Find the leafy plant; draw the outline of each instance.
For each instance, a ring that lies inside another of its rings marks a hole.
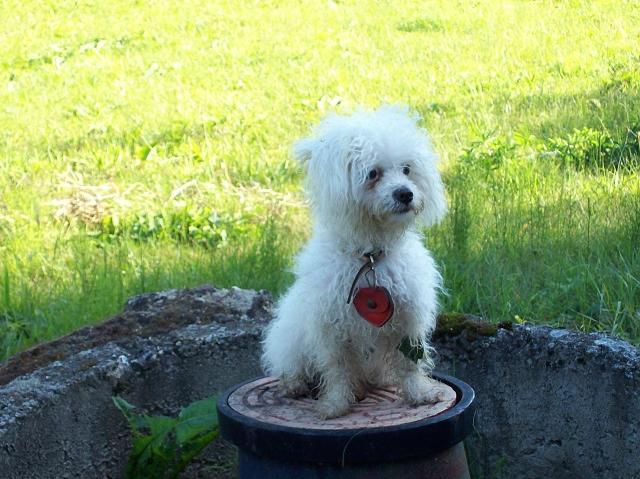
[[[640,138],[637,126],[627,127],[626,133],[619,138],[614,137],[609,131],[589,128],[575,129],[569,134],[562,137],[549,139],[543,147],[543,155],[556,157],[563,166],[571,166],[577,169],[598,168],[608,168],[615,167],[630,161],[640,153]]]
[[[216,412],[216,397],[214,396],[197,401],[182,409],[177,418],[165,416],[151,416],[135,412],[135,407],[120,397],[116,396],[112,398],[115,405],[123,414],[127,420],[132,432],[133,445],[125,473],[125,478],[156,478],[163,479],[176,478],[201,451],[218,436],[218,420]]]
[[[242,218],[229,215],[219,215],[216,211],[206,208],[194,207],[179,210],[154,213],[140,213],[128,218],[119,218],[115,216],[105,216],[102,221],[101,230],[93,234],[102,238],[128,237],[139,242],[157,239],[161,237],[168,238],[174,241],[209,247],[215,247],[225,243],[230,234],[246,235],[249,226],[243,223]]]
[[[462,174],[478,174],[486,176],[501,166],[506,158],[513,156],[516,147],[511,140],[499,135],[487,134],[483,134],[480,138],[471,142],[470,146],[464,148],[459,160],[458,168]]]

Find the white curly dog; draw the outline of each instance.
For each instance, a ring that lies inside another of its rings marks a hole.
[[[279,377],[284,394],[292,397],[306,394],[316,387],[318,412],[324,419],[345,415],[354,403],[365,396],[368,387],[397,386],[406,401],[412,405],[435,402],[442,397],[438,383],[430,378],[432,349],[429,340],[436,323],[437,293],[442,281],[433,259],[424,246],[418,225],[431,226],[446,214],[446,203],[443,184],[436,166],[437,160],[426,132],[417,126],[418,116],[405,107],[383,106],[374,111],[359,111],[349,116],[332,115],[322,121],[311,138],[303,139],[294,145],[294,156],[306,167],[308,192],[314,219],[313,236],[296,258],[294,283],[279,302],[275,318],[268,327],[263,344],[263,367],[268,374]],[[417,363],[408,359],[398,348],[403,341],[424,349],[424,358]]]

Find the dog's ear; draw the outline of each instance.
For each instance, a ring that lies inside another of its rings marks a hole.
[[[441,178],[438,176],[432,183],[427,197],[427,201],[424,209],[421,215],[422,217],[422,223],[426,226],[430,226],[439,223],[445,216],[447,212],[447,204],[443,184]]]
[[[345,199],[350,193],[349,171],[345,146],[346,139],[343,130],[334,126],[334,122],[341,119],[338,117],[331,117],[322,122],[315,132],[315,136],[302,139],[295,143],[292,150],[294,156],[306,170],[306,188],[313,210],[318,217],[329,218],[334,218],[338,215],[346,214],[345,211],[349,206]]]
[[[306,138],[298,141],[293,145],[292,152],[293,156],[301,165],[306,166],[310,160],[312,156],[314,151],[317,147],[318,140],[313,138]]]
[[[420,222],[426,226],[431,226],[438,223],[443,219],[447,212],[447,205],[444,186],[439,172],[437,166],[437,156],[431,149],[429,144],[429,148],[420,155],[421,170],[420,181],[425,199],[424,208],[420,215]]]

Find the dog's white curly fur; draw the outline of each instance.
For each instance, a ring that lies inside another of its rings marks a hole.
[[[429,375],[433,365],[429,340],[435,325],[437,294],[441,279],[431,255],[425,248],[416,225],[433,225],[447,213],[444,189],[436,164],[437,160],[427,134],[417,126],[418,117],[407,108],[398,106],[383,106],[374,111],[359,111],[349,116],[330,115],[319,124],[313,137],[301,140],[294,145],[294,155],[307,168],[307,188],[314,218],[313,237],[297,256],[295,268],[296,281],[279,302],[275,318],[268,327],[263,344],[263,365],[267,373],[279,377],[285,394],[293,396],[306,394],[313,383],[319,386],[318,412],[324,419],[346,414],[353,403],[364,395],[369,386],[397,385],[405,399],[413,405],[437,401],[441,391]],[[363,254],[384,251],[376,267],[378,284],[388,289],[395,304],[394,317],[380,329],[360,317],[346,299],[355,274],[364,263]],[[404,337],[425,349],[425,359],[419,364],[412,363],[397,349]],[[397,193],[408,190],[414,195],[412,199]]]

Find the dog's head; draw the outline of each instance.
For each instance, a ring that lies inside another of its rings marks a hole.
[[[347,228],[358,222],[369,223],[386,229],[405,228],[417,219],[424,225],[431,225],[440,220],[447,211],[443,185],[436,164],[437,160],[426,133],[417,126],[418,117],[406,108],[395,106],[384,106],[372,112],[359,111],[349,116],[334,115],[322,120],[313,137],[301,140],[294,145],[294,155],[307,166],[307,184],[312,206],[319,220],[325,222],[344,223]]]

